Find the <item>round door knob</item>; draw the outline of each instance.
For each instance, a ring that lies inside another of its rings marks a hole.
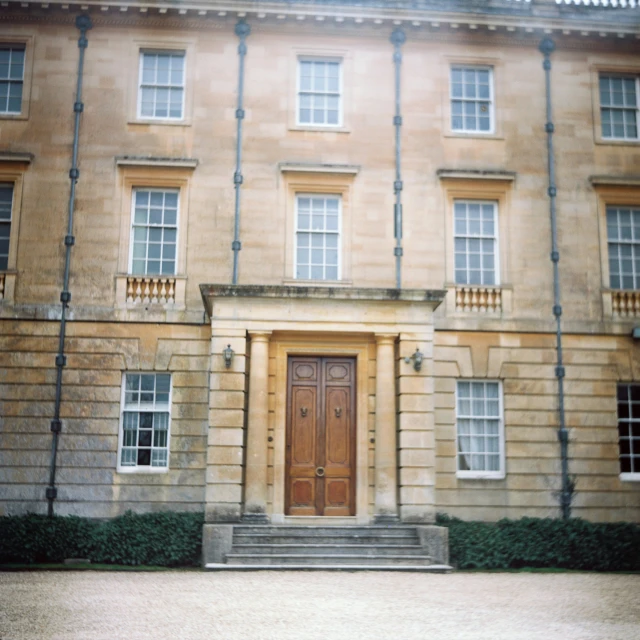
[[[316,474],[318,477],[322,477],[325,475],[325,471],[324,467],[317,467],[316,470]]]

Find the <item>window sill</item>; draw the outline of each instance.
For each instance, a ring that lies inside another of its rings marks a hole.
[[[164,474],[168,473],[169,469],[168,467],[123,467],[117,466],[117,473],[130,474],[138,473],[147,474]]]
[[[151,125],[172,126],[178,126],[187,127],[191,126],[191,121],[186,120],[182,119],[156,119],[150,118],[148,119],[138,118],[128,120],[128,125],[138,125],[147,126]]]
[[[459,479],[464,480],[468,479],[473,480],[503,480],[506,476],[506,472],[485,472],[463,471],[457,471],[455,476]]]
[[[289,127],[289,131],[303,131],[325,133],[351,133],[351,129],[347,127],[343,126],[317,125],[318,126],[310,125],[293,125]]]
[[[596,137],[595,144],[600,145],[626,146],[636,146],[640,145],[640,138],[632,139],[621,139]]]
[[[620,472],[619,477],[622,482],[640,482],[640,473],[621,473]]]
[[[283,279],[282,284],[285,286],[317,287],[351,287],[354,283],[350,280],[316,280],[308,279],[310,280],[296,279]]]
[[[0,119],[5,120],[26,120],[28,119],[28,115],[24,113],[20,112],[22,113],[0,113]]]
[[[495,133],[469,132],[459,132],[449,131],[442,134],[444,138],[468,138],[479,139],[500,140],[504,140],[505,138],[503,135]]]

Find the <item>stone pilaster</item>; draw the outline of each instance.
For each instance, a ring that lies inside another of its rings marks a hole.
[[[267,510],[268,418],[268,385],[269,339],[271,332],[265,331],[250,331],[250,367],[248,421],[246,462],[245,475],[245,502],[243,512],[243,520],[247,520],[259,522],[268,522]]]
[[[397,491],[396,386],[395,381],[395,346],[396,334],[376,334],[376,388],[375,433],[375,512],[374,517],[376,522],[398,522]]]

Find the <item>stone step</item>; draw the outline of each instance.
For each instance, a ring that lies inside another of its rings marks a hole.
[[[424,554],[424,549],[419,545],[397,545],[375,544],[298,544],[239,544],[233,543],[232,554],[268,554],[277,555],[281,554],[290,555],[354,555],[363,556],[378,555],[382,556],[395,555],[419,556]]]
[[[252,534],[234,534],[233,541],[234,546],[238,544],[299,544],[303,543],[324,544],[357,544],[370,545],[374,544],[393,545],[417,545],[419,541],[417,535],[408,536],[404,535],[399,536],[393,535],[360,535],[356,536],[339,534],[322,534],[310,533],[282,534],[278,532],[273,534],[260,533]]]
[[[225,564],[207,563],[204,568],[209,571],[315,571],[376,571],[424,573],[449,573],[453,571],[452,566],[439,564],[427,565],[386,565],[364,564],[345,564],[339,565],[333,564]]]
[[[301,566],[323,565],[327,566],[348,565],[402,566],[413,565],[426,566],[432,563],[431,557],[424,555],[419,556],[403,555],[370,555],[348,554],[323,554],[313,555],[281,554],[262,554],[240,553],[231,552],[226,555],[227,565],[288,565],[293,564]]]
[[[383,537],[387,536],[400,537],[416,537],[417,535],[415,527],[398,525],[390,526],[289,526],[258,525],[234,525],[234,535],[260,534],[264,535],[323,536],[340,536],[357,537],[370,536]]]

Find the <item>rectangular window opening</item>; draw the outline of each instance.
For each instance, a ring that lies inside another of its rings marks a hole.
[[[341,217],[341,198],[337,195],[298,194],[295,199],[296,215],[295,270],[295,278],[303,280],[327,280],[333,281],[341,279],[340,249]]]
[[[640,124],[639,104],[640,94],[640,78],[632,75],[600,75],[599,80],[600,112],[601,117],[602,137],[606,139],[629,140],[638,140]]]
[[[180,120],[184,119],[185,85],[185,61],[186,57],[184,51],[149,51],[140,53],[139,87],[138,100],[138,117],[145,119]]]
[[[457,472],[458,477],[489,478],[504,478],[504,440],[502,394],[501,384],[496,381],[484,381],[458,380],[456,390]]]
[[[468,201],[456,200],[454,204],[454,259],[455,283],[459,285],[484,286],[495,286],[500,284],[499,275],[497,213],[497,204],[493,202],[481,201]]]
[[[176,275],[178,230],[179,190],[165,190],[138,188],[133,191],[130,274],[137,275],[171,276]]]
[[[4,271],[8,269],[8,265],[12,219],[12,209],[14,188],[12,184],[4,184],[0,183],[0,271]]]
[[[489,67],[477,66],[452,66],[450,77],[451,125],[452,132],[475,133],[489,134],[494,132],[493,68]]]
[[[25,57],[25,45],[0,45],[0,114],[20,114],[22,107],[22,100],[24,79]]]
[[[617,407],[619,446],[619,455],[620,473],[622,477],[640,479],[640,384],[627,383],[617,385]]]
[[[121,422],[122,428],[119,464],[121,468],[132,469],[167,469],[168,463],[171,384],[171,374],[127,373],[124,378]]]
[[[624,290],[640,290],[640,206],[609,206],[606,208],[610,288]]]
[[[298,61],[298,71],[297,120],[298,125],[339,127],[343,125],[342,84],[342,61],[333,59],[311,59],[303,58]]]

